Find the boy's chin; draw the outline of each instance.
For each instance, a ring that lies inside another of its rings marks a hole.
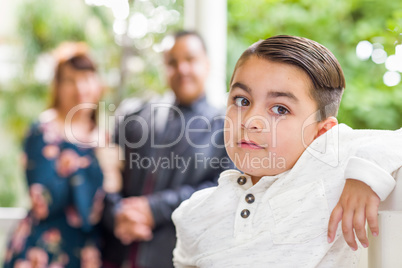
[[[261,178],[265,176],[275,176],[285,172],[290,169],[286,167],[281,168],[277,168],[267,169],[262,168],[258,169],[242,167],[237,167],[239,170],[246,174],[250,176],[255,177]]]

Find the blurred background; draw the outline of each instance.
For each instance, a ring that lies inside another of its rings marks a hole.
[[[14,0],[0,0],[0,203],[0,207],[29,207],[20,158],[22,140],[29,125],[47,107],[53,66],[51,51],[61,42],[67,40],[86,41],[91,48],[107,90],[104,100],[106,104],[118,105],[122,99],[133,96],[142,96],[151,92],[163,92],[165,88],[161,54],[166,34],[185,27],[191,28],[191,21],[199,20],[199,10],[203,21],[223,25],[225,31],[221,37],[226,53],[223,57],[223,83],[226,88],[236,62],[243,50],[256,41],[278,34],[288,34],[302,36],[315,40],[329,48],[336,56],[342,65],[347,81],[347,86],[339,114],[339,121],[356,128],[396,129],[402,127],[402,1],[338,0],[251,0],[215,0],[215,4],[224,5],[224,10],[213,17],[208,17],[209,12],[215,11],[213,1],[193,0]],[[192,12],[188,12],[188,1],[192,1]],[[209,31],[203,31],[206,38]]]

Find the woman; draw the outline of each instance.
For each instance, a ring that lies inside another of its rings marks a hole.
[[[10,242],[5,259],[5,267],[100,267],[100,254],[97,248],[98,242],[98,233],[97,226],[102,210],[103,193],[102,186],[103,176],[95,154],[94,146],[99,142],[97,138],[103,135],[98,134],[95,118],[96,106],[102,94],[102,89],[96,74],[96,68],[88,55],[86,46],[82,43],[64,43],[56,50],[57,64],[53,84],[53,94],[51,108],[41,114],[37,123],[33,124],[26,138],[24,146],[25,156],[25,167],[32,207],[27,216],[18,226]]]

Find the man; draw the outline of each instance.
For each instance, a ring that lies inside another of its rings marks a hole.
[[[123,172],[123,188],[121,193],[107,196],[103,222],[110,229],[106,235],[104,253],[104,267],[119,267],[123,264],[127,267],[173,267],[172,254],[176,240],[175,229],[171,219],[172,212],[184,200],[190,197],[193,191],[215,185],[219,175],[223,170],[233,167],[231,162],[227,156],[223,144],[223,118],[221,112],[206,102],[204,88],[209,69],[209,65],[205,44],[199,35],[194,32],[179,32],[174,37],[174,44],[164,54],[167,73],[167,82],[174,94],[173,102],[162,100],[150,102],[125,118],[117,130],[116,141],[124,148],[125,164]]]

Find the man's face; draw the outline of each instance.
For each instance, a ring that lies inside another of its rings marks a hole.
[[[167,82],[176,95],[178,101],[182,104],[189,105],[199,98],[204,92],[204,88],[209,70],[209,64],[206,53],[199,38],[192,35],[184,36],[177,39],[173,47],[165,53],[165,62],[167,69]]]
[[[266,60],[251,56],[236,71],[230,89],[225,127],[225,144],[229,156],[239,169],[257,179],[267,175],[275,175],[292,168],[305,149],[318,136],[318,122],[315,121],[316,103],[310,96],[309,92],[311,85],[308,75],[295,66]]]

